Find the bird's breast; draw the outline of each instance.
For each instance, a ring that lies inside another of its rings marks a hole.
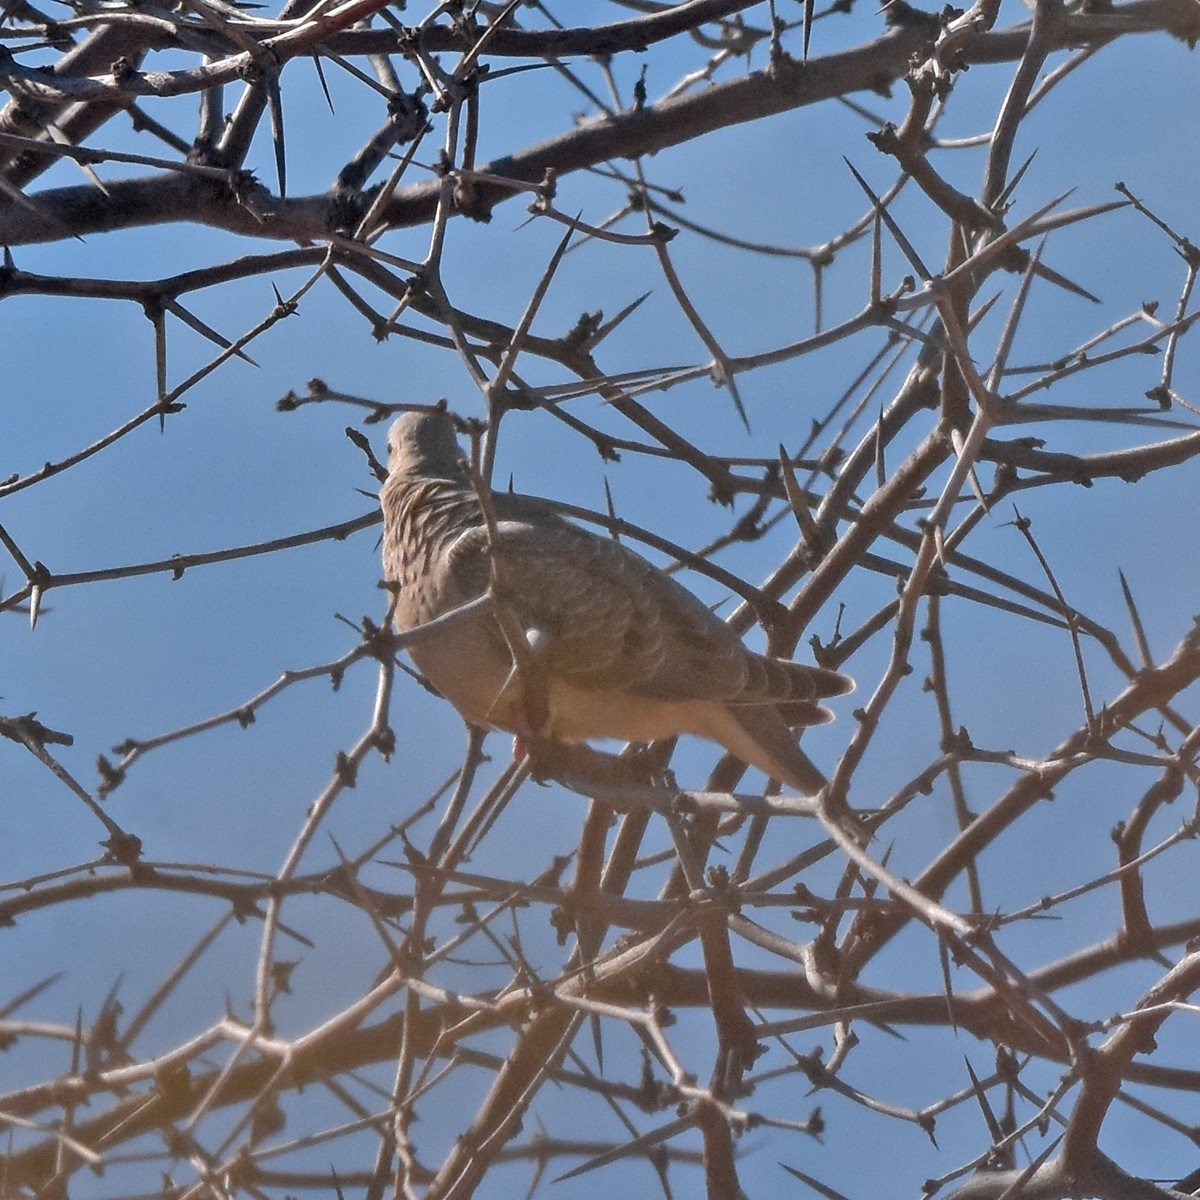
[[[480,524],[483,518],[473,498],[442,480],[419,482],[405,481],[402,486],[385,488],[383,503],[385,522],[383,555],[386,576],[397,585],[398,594],[394,617],[397,628],[404,630],[423,624],[475,597],[461,594],[447,568],[449,552],[455,541]]]

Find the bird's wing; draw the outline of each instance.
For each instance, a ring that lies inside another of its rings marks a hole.
[[[503,520],[498,523],[496,541],[500,560],[501,602],[507,605],[524,629],[544,635],[548,668],[556,675],[589,689],[618,691],[667,700],[697,699],[735,692],[742,678],[737,650],[713,653],[712,639],[696,635],[691,624],[664,603],[650,583],[645,564],[615,544],[564,523]],[[486,530],[478,527],[456,540],[445,563],[462,595],[480,594],[489,584],[491,566],[490,543]]]
[[[708,700],[738,704],[805,702],[847,690],[843,676],[755,655],[701,601],[663,572],[622,545],[554,517],[543,504],[521,504],[525,497],[497,496],[497,539],[504,590],[502,598],[524,628],[546,634],[549,670],[579,686],[666,701]],[[460,537],[448,553],[445,566],[463,596],[479,595],[488,585],[490,573],[489,538],[481,526]],[[819,686],[826,674],[833,689]]]

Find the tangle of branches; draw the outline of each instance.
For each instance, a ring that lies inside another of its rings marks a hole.
[[[1,1200],[31,1197],[429,1197],[614,1194],[1146,1198],[1191,1193],[1196,1144],[1198,938],[1196,533],[1196,112],[1155,97],[1200,97],[1195,0],[977,0],[964,10],[735,0],[387,4],[382,0],[7,2],[1,23],[0,228],[7,422],[0,462],[0,694]],[[382,421],[445,394],[494,486],[539,493],[682,575],[750,643],[854,674],[859,692],[804,742],[831,782],[804,802],[701,743],[651,746],[652,782],[607,758],[513,758],[422,686],[391,626],[376,550]]]

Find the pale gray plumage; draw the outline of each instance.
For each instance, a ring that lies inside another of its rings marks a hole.
[[[688,732],[716,741],[737,757],[807,795],[820,790],[826,780],[798,746],[791,728],[832,719],[818,700],[852,690],[853,681],[838,672],[753,653],[703,603],[665,573],[614,540],[585,530],[558,516],[546,502],[530,497],[494,492],[497,541],[506,587],[504,601],[534,647],[545,674],[546,726],[532,731],[520,680],[496,617],[484,611],[411,648],[412,659],[433,685],[474,725],[573,741],[604,737],[643,742]],[[417,627],[483,594],[490,583],[490,548],[484,516],[463,464],[450,417],[439,411],[404,413],[389,431],[389,474],[380,497],[384,516],[383,560],[386,578],[399,585],[394,620],[401,631]]]

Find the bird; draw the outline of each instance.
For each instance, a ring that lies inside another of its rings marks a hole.
[[[388,434],[388,473],[379,495],[384,521],[382,553],[385,578],[394,590],[393,624],[400,633],[416,629],[490,592],[494,599],[407,646],[413,662],[435,689],[473,726],[570,743],[609,738],[640,743],[687,734],[707,739],[786,786],[813,796],[827,780],[797,744],[796,728],[833,720],[819,700],[850,692],[854,681],[838,671],[755,653],[695,595],[654,564],[612,538],[592,532],[564,518],[548,500],[507,492],[492,492],[486,514],[463,457],[450,414],[438,408],[402,413]]]

